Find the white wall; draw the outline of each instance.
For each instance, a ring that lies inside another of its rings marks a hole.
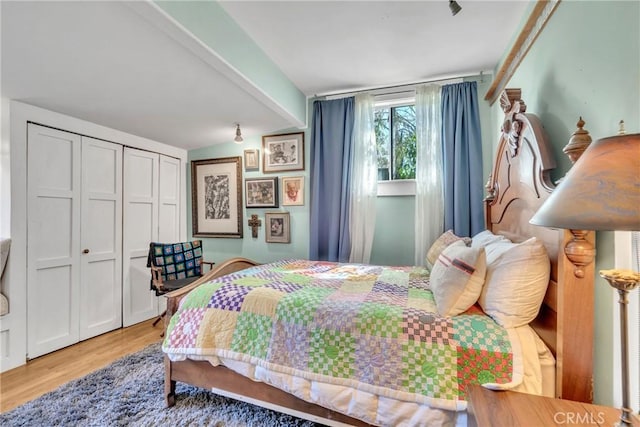
[[[26,339],[27,308],[26,304],[27,272],[27,145],[27,123],[32,122],[122,144],[127,146],[160,153],[180,159],[182,167],[182,190],[180,232],[182,238],[186,238],[186,183],[187,151],[181,149],[61,114],[12,100],[8,109],[2,108],[2,213],[2,231],[7,226],[4,214],[5,210],[9,210],[10,224],[9,234],[12,239],[11,252],[3,281],[3,292],[9,300],[10,313],[0,318],[0,360],[0,373],[25,363],[25,356],[27,352]],[[8,196],[4,183],[6,175],[10,175],[10,186]],[[10,167],[5,168],[5,150],[10,153]],[[4,134],[9,133],[9,144]],[[8,122],[10,130],[6,131],[5,126]]]

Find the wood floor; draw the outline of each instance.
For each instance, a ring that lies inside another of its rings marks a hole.
[[[0,412],[6,412],[51,390],[69,381],[86,375],[128,354],[136,352],[153,343],[161,341],[162,321],[156,327],[152,326],[153,319],[135,325],[110,332],[29,361],[27,364],[0,374]]]

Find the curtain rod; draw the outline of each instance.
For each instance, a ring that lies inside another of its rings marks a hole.
[[[433,83],[464,78],[475,77],[479,76],[482,82],[484,82],[484,71],[481,71],[475,74],[456,75],[435,79],[420,81],[409,83],[386,86],[372,87],[366,89],[362,89],[347,91],[327,92],[318,94],[314,94],[314,98],[327,97],[331,97],[343,95],[349,95],[372,91],[409,87],[429,83]]]

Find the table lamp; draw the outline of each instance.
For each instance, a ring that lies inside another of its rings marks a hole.
[[[592,262],[595,255],[593,245],[584,238],[588,230],[617,230],[640,231],[640,134],[624,134],[621,128],[621,133],[616,136],[599,139],[585,150],[557,187],[532,218],[529,223],[548,227],[569,229],[574,237],[564,248],[566,256],[575,266],[574,274],[578,277],[583,277],[582,267]],[[627,294],[640,284],[640,273],[629,270],[604,270],[599,273],[619,293],[622,376],[622,405],[619,426],[631,426],[631,411],[629,401],[629,365],[627,343]]]

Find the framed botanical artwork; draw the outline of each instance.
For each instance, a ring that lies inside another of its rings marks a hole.
[[[282,205],[300,206],[304,205],[304,176],[284,176],[281,178],[282,182]]]
[[[290,217],[289,212],[267,212],[265,215],[266,229],[265,238],[267,243],[290,243]]]
[[[304,170],[304,133],[295,133],[265,136],[262,137],[263,151],[263,173],[290,171]]]
[[[241,156],[191,161],[192,199],[192,228],[194,237],[218,237],[243,238],[242,213],[242,183]]]
[[[244,151],[244,159],[245,171],[259,170],[259,149],[248,149]]]
[[[254,178],[245,180],[245,204],[246,208],[255,208],[278,207],[278,180],[277,176],[272,178]]]

